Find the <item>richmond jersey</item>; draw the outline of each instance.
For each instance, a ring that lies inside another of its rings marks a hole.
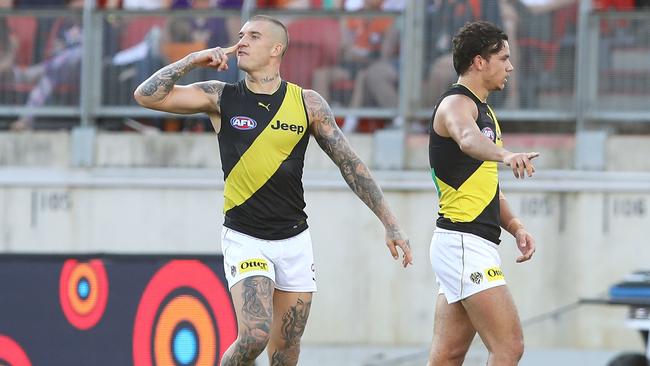
[[[437,220],[437,226],[441,228],[474,234],[498,244],[501,230],[500,225],[499,187],[497,166],[497,162],[477,160],[463,153],[457,143],[451,138],[439,136],[433,129],[433,122],[438,105],[447,96],[459,94],[465,95],[474,101],[478,109],[478,115],[476,123],[480,131],[498,146],[502,146],[500,127],[495,115],[489,105],[484,103],[463,85],[456,84],[441,96],[434,110],[431,122],[429,149],[429,157],[432,177],[437,190],[439,201],[439,216]]]
[[[309,140],[308,121],[301,88],[293,84],[282,81],[279,89],[272,95],[252,93],[243,80],[235,84],[226,84],[221,97],[221,128],[218,134],[220,153],[225,182],[224,193],[224,226],[254,237],[267,240],[279,240],[295,236],[307,228],[302,181],[305,151]]]

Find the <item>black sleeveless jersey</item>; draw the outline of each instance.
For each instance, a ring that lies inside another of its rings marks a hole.
[[[478,109],[477,126],[482,133],[496,144],[502,146],[501,133],[499,125],[495,115],[491,108],[474,95],[469,89],[462,85],[456,84],[441,96],[434,110],[430,126],[429,157],[432,177],[436,187],[439,199],[439,216],[435,225],[441,228],[474,234],[498,244],[500,240],[500,211],[498,174],[496,162],[477,160],[463,153],[457,143],[451,138],[443,137],[434,132],[433,122],[437,108],[445,97],[452,95],[461,94],[470,98],[475,102]]]
[[[257,238],[268,240],[279,240],[295,236],[307,228],[302,179],[305,151],[309,140],[308,121],[301,88],[293,84],[282,81],[278,90],[273,95],[257,94],[250,91],[243,80],[235,84],[226,84],[221,97],[221,128],[218,134],[220,153],[225,182],[224,201],[225,226]]]

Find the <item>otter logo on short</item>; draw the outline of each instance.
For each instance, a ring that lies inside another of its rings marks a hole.
[[[483,278],[482,274],[479,272],[474,272],[470,275],[470,279],[473,283],[477,284],[480,284]]]
[[[493,267],[485,269],[485,273],[488,280],[488,282],[490,282],[498,280],[504,280],[504,275],[500,267]]]
[[[268,271],[268,262],[264,259],[250,259],[245,261],[240,262],[238,266],[240,273],[244,273],[252,271]]]

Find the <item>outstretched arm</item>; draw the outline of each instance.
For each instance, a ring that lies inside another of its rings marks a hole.
[[[530,259],[536,250],[535,241],[531,234],[526,230],[522,222],[514,216],[504,194],[499,190],[500,214],[501,226],[515,238],[518,249],[521,251],[522,255],[517,258],[517,263],[521,263]]]
[[[334,117],[327,102],[317,93],[311,90],[304,90],[304,98],[310,123],[310,131],[315,138],[319,145],[339,168],[344,179],[352,190],[373,212],[381,221],[386,231],[386,243],[393,257],[398,260],[398,253],[396,246],[400,247],[403,252],[403,266],[405,267],[412,262],[409,240],[400,228],[397,221],[384,197],[383,192],[373,178],[369,170],[353,150],[345,137],[336,124]]]
[[[184,58],[161,69],[139,85],[134,94],[136,101],[143,106],[152,109],[173,113],[180,113],[184,114],[205,112],[220,114],[219,105],[222,90],[225,84],[219,81],[207,81],[184,86],[175,85],[180,78],[196,67],[211,67],[221,71],[227,69],[227,52],[234,52],[236,47],[225,49],[218,47],[189,54]]]
[[[451,137],[458,145],[461,151],[477,160],[501,162],[512,168],[515,177],[523,179],[527,173],[529,177],[533,175],[535,169],[531,160],[540,155],[536,152],[514,153],[496,145],[482,134],[476,123],[478,110],[474,102],[469,98],[463,95],[452,95],[443,100],[437,110],[433,127],[437,134],[444,137]]]

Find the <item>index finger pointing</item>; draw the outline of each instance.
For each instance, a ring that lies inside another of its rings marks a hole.
[[[230,54],[236,52],[238,48],[238,46],[236,43],[235,45],[225,48],[222,49],[225,54]]]
[[[534,171],[534,167],[532,163],[529,160],[526,165],[526,169],[529,177],[532,177]]]

